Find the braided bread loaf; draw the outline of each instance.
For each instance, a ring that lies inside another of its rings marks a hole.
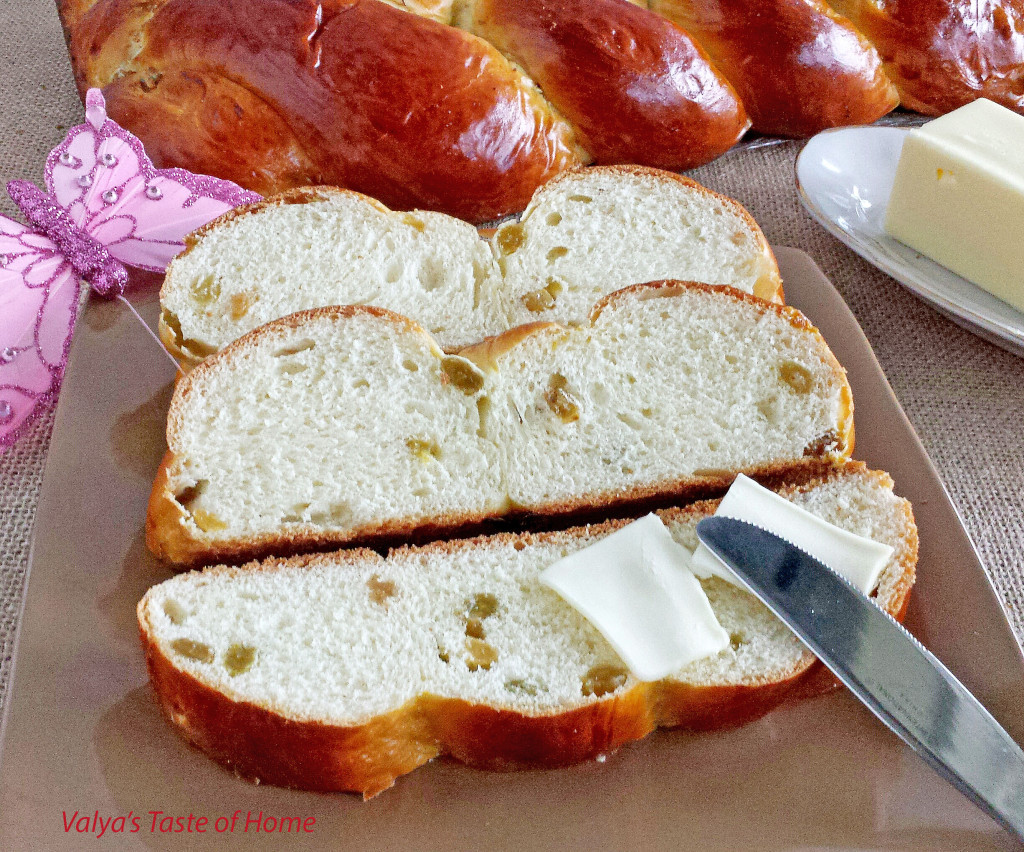
[[[79,88],[102,87],[111,116],[141,137],[157,165],[176,165],[224,177],[265,194],[307,184],[333,184],[364,192],[395,208],[437,209],[480,223],[523,209],[535,188],[564,168],[583,163],[637,163],[675,169],[690,168],[722,154],[752,125],[761,132],[802,137],[829,126],[874,121],[898,104],[930,114],[945,112],[981,95],[1024,112],[1024,0],[828,0],[763,0],[345,0],[58,0]]]

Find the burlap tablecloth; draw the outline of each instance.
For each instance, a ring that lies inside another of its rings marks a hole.
[[[958,328],[853,254],[810,220],[799,205],[792,177],[798,142],[730,154],[692,174],[699,181],[740,200],[754,215],[773,244],[796,246],[808,252],[837,286],[860,321],[890,381],[945,482],[1005,604],[1019,640],[1024,633],[1024,362]],[[0,0],[0,180],[26,179],[41,183],[45,154],[60,141],[67,127],[82,121],[82,108],[75,92],[65,46],[52,0]],[[5,699],[16,627],[24,590],[31,532],[52,422],[52,412],[46,413],[19,445],[0,458],[0,710]],[[16,216],[13,206],[4,198],[0,212]]]

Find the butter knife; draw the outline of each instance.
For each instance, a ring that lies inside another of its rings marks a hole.
[[[938,772],[1018,839],[1024,840],[1024,751],[946,667],[895,620],[842,577],[791,543],[754,525],[725,517],[711,517],[698,522],[697,536],[810,650],[880,719]]]

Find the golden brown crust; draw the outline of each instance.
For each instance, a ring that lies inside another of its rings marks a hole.
[[[849,0],[831,0],[875,45],[882,58],[886,72],[896,85],[903,106],[928,115],[942,115],[980,97],[984,97],[1024,114],[1024,0]]]
[[[592,759],[649,734],[655,727],[678,727],[701,731],[736,726],[760,717],[784,701],[819,694],[836,686],[833,678],[809,653],[787,674],[738,684],[702,685],[668,680],[644,683],[563,712],[533,715],[424,694],[395,710],[354,726],[327,725],[317,721],[295,720],[250,703],[233,701],[175,666],[150,636],[143,599],[138,606],[140,633],[153,688],[166,717],[188,741],[244,777],[276,785],[315,790],[360,792],[367,798],[389,788],[397,777],[444,753],[473,766],[498,770],[557,767]],[[913,581],[917,554],[917,535],[910,506],[904,501],[906,540],[898,551],[900,575],[884,605],[893,616],[902,617]],[[427,549],[447,553],[520,539],[529,543],[614,530],[627,521],[614,521],[595,526],[545,534],[520,534],[436,543]],[[328,559],[350,561],[368,558],[369,553],[344,551],[330,556],[310,556],[208,570],[215,572],[269,571],[284,565],[309,566]],[[861,463],[851,463],[825,473],[824,479],[855,473],[874,477],[884,485],[891,483],[886,474],[866,470]],[[714,512],[715,501],[663,511],[664,520]],[[820,478],[785,490],[810,489],[824,480]]]
[[[676,168],[696,165],[721,153],[746,125],[745,111],[761,132],[804,136],[835,125],[870,123],[897,104],[935,116],[982,95],[1024,113],[1024,0],[650,0],[574,2],[567,0],[478,0],[462,3],[461,22],[483,34],[530,71],[544,95],[486,42],[452,26],[451,0],[118,0],[57,0],[78,87],[103,87],[113,117],[141,137],[159,165],[175,165],[228,178],[264,194],[309,183],[337,183],[365,191],[396,207],[445,210],[478,222],[520,211],[543,178],[595,156],[600,162],[636,161]]]
[[[712,498],[725,492],[740,472],[768,486],[787,481],[799,482],[825,475],[836,463],[830,458],[805,458],[791,463],[754,466],[739,471],[699,473],[689,478],[621,489],[617,493],[582,495],[527,509],[511,506],[503,511],[437,515],[429,520],[389,520],[341,531],[326,531],[308,527],[238,538],[208,540],[187,516],[168,487],[167,472],[174,455],[168,452],[161,465],[149,499],[146,523],[146,543],[149,551],[178,571],[196,568],[215,562],[237,564],[258,558],[327,551],[340,547],[369,547],[379,551],[405,544],[422,544],[450,539],[465,539],[485,532],[520,528],[542,532],[574,524],[601,522],[611,516],[637,516],[678,503]],[[848,456],[836,452],[836,461]]]
[[[765,312],[773,312],[794,326],[815,334],[841,388],[841,406],[837,421],[838,433],[825,435],[805,449],[803,458],[729,471],[698,472],[688,477],[621,488],[613,493],[590,493],[530,508],[507,506],[499,510],[439,515],[428,520],[388,520],[346,530],[323,530],[310,526],[232,539],[208,538],[183,511],[169,485],[168,475],[177,445],[181,414],[198,382],[211,370],[229,369],[232,356],[319,318],[338,320],[360,314],[381,317],[403,330],[425,336],[441,356],[428,332],[408,318],[376,306],[331,306],[299,312],[258,327],[207,359],[178,381],[168,415],[167,434],[168,453],[160,467],[151,493],[147,517],[147,546],[156,556],[178,567],[193,567],[214,561],[236,562],[271,554],[282,555],[349,545],[383,547],[404,541],[422,542],[477,533],[489,525],[523,524],[537,530],[568,522],[583,522],[617,513],[635,515],[661,506],[723,494],[739,472],[769,484],[784,479],[822,475],[833,463],[848,460],[853,452],[853,401],[845,373],[816,328],[796,308],[765,301],[726,286],[692,282],[662,281],[634,285],[606,296],[593,308],[591,323],[607,305],[624,298],[670,296],[682,289],[721,293]],[[459,352],[485,370],[494,371],[498,360],[526,338],[536,334],[563,334],[569,331],[556,323],[538,323],[512,329]]]
[[[759,132],[789,136],[809,136],[826,128],[840,125],[871,123],[894,108],[898,102],[896,91],[883,71],[881,60],[871,43],[848,22],[820,0],[652,0],[652,8],[672,20],[697,38],[738,92]]]
[[[148,502],[145,526],[146,543],[149,550],[159,558],[175,564],[186,565],[196,564],[201,557],[203,549],[186,527],[187,517],[185,510],[175,499],[169,484],[169,470],[174,455],[168,450],[164,455],[158,468]]]
[[[488,221],[523,208],[536,186],[561,169],[582,162],[571,128],[555,116],[548,104],[491,45],[476,36],[373,0],[166,0],[142,4],[118,0],[99,0],[85,12],[65,14],[79,84],[103,88],[110,116],[140,137],[156,165],[175,165],[233,180],[263,194],[305,184],[336,184],[362,191],[402,210],[414,207],[445,210],[472,221]],[[387,33],[387,50],[381,50],[381,33]]]
[[[732,87],[711,64],[703,50],[681,29],[653,12],[615,0],[591,0],[569,6],[562,0],[479,0],[474,5],[472,29],[526,69],[556,109],[574,126],[581,143],[597,163],[640,163],[670,169],[688,169],[707,162],[728,150],[749,127],[749,120]]]
[[[548,331],[557,334],[569,333],[567,327],[559,323],[539,321],[516,326],[499,334],[484,339],[484,340],[458,350],[457,354],[472,361],[484,371],[493,372],[497,370],[497,360],[520,343],[536,334]]]

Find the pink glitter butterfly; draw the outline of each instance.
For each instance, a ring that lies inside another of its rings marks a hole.
[[[236,206],[259,200],[259,196],[232,183],[178,169],[155,170],[138,139],[107,118],[103,96],[98,89],[90,89],[86,98],[86,123],[74,127],[46,159],[45,174],[47,193],[24,180],[7,183],[8,194],[31,224],[26,226],[0,215],[0,453],[15,442],[37,411],[56,397],[65,368],[82,281],[104,298],[122,297],[129,278],[124,264],[160,272],[183,247],[183,236]]]

